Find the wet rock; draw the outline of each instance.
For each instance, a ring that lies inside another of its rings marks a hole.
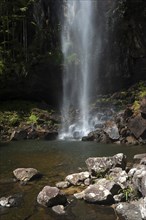
[[[120,154],[117,154],[112,157],[91,157],[89,158],[85,161],[88,169],[94,177],[95,176],[96,176],[101,173],[105,173],[109,171],[112,168],[117,167],[121,167],[123,170],[126,166],[126,156],[122,153],[118,153]]]
[[[56,140],[58,136],[58,132],[46,132],[44,136],[44,139],[47,140]]]
[[[117,213],[121,215],[127,220],[142,220],[142,216],[139,208],[137,205],[128,203],[119,203],[116,208]]]
[[[70,183],[67,181],[63,181],[56,183],[56,187],[61,189],[62,187],[62,189],[65,188],[69,187]]]
[[[103,130],[104,130],[105,133],[108,134],[109,138],[111,138],[113,140],[118,140],[119,138],[120,137],[118,128],[115,122],[113,121],[107,121]]]
[[[102,131],[99,137],[100,138],[95,141],[105,144],[108,144],[112,142],[108,135],[109,134],[107,134],[103,131]]]
[[[93,185],[91,185],[86,188],[88,189],[85,189],[84,194],[85,194],[84,196],[84,200],[91,203],[107,204],[111,204],[115,202],[114,201],[112,194],[108,191],[110,190],[108,190],[102,186],[99,186],[95,184]]]
[[[67,199],[66,197],[57,187],[45,186],[42,190],[38,195],[37,198],[37,202],[41,205],[45,206],[46,207],[50,207],[58,205],[65,205],[67,203]]]
[[[16,140],[14,141],[21,140],[27,139],[27,130],[23,129],[18,131],[13,131],[13,132],[10,137],[10,140]]]
[[[87,172],[83,172],[71,174],[66,177],[65,180],[69,182],[70,184],[75,185],[81,185],[81,183],[83,183],[85,179],[86,181],[87,177],[88,179],[90,175],[89,172],[85,171]]]
[[[0,200],[0,206],[5,207],[14,207],[18,206],[21,202],[22,198],[22,195],[13,195],[15,196],[1,197]]]
[[[137,138],[138,138],[145,132],[146,128],[146,120],[142,118],[142,117],[141,115],[137,115],[136,117],[130,119],[127,125],[130,130],[135,136]]]
[[[19,181],[25,182],[29,181],[34,178],[40,177],[41,175],[36,169],[32,168],[18,168],[14,170],[13,173],[17,180],[21,180]]]
[[[58,206],[53,206],[52,209],[54,212],[60,215],[61,215],[65,214],[65,210],[63,205],[56,205]]]

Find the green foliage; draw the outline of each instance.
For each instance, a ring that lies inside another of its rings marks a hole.
[[[126,201],[129,201],[134,192],[133,188],[129,186],[127,188],[123,189],[120,190],[119,193],[123,193],[124,197]]]
[[[32,113],[29,118],[28,123],[31,124],[36,124],[38,119],[38,117]]]
[[[137,100],[134,102],[132,107],[135,113],[139,111],[140,107],[140,105],[138,101]]]
[[[14,126],[19,124],[20,120],[19,115],[18,117],[17,113],[14,113],[10,118],[10,125]]]

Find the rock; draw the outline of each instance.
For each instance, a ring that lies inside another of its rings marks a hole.
[[[112,142],[108,135],[109,134],[107,134],[103,131],[102,131],[99,137],[96,141],[104,144],[107,144]]]
[[[121,193],[117,195],[114,195],[113,197],[116,203],[122,202],[124,199],[124,195],[125,194]]]
[[[10,137],[10,140],[16,140],[14,141],[18,140],[22,140],[27,139],[27,130],[25,129],[24,129],[17,131],[13,131],[13,132]]]
[[[41,205],[45,206],[46,207],[50,207],[58,205],[65,205],[67,203],[67,199],[66,197],[57,187],[45,186],[40,192],[37,197],[37,202]]]
[[[124,112],[123,117],[125,121],[126,119],[131,117],[133,114],[133,110],[131,108],[127,107]]]
[[[13,195],[15,196],[1,197],[0,200],[0,206],[5,207],[14,207],[18,206],[21,202],[22,196],[20,195]]]
[[[85,195],[84,191],[83,191],[79,193],[75,193],[74,196],[76,199],[83,199]]]
[[[90,177],[89,179],[88,177],[86,180],[85,178],[84,184],[85,186],[89,186],[91,181]]]
[[[142,114],[146,115],[146,97],[145,97],[141,100],[140,105],[140,110]]]
[[[119,184],[122,188],[124,188],[129,177],[125,170],[122,170],[122,168],[115,168],[111,169],[108,177],[110,178],[108,179],[112,179],[115,183]]]
[[[131,136],[128,136],[128,138],[127,136],[125,140],[126,144],[137,145],[138,143],[138,142],[135,137]]]
[[[46,132],[45,136],[44,134],[44,139],[47,140],[56,140],[58,136],[58,132]]]
[[[108,190],[102,186],[99,186],[95,184],[93,185],[91,185],[87,187],[88,188],[84,190],[84,200],[91,203],[107,204],[111,204],[115,202],[114,201],[112,194],[108,191],[110,190]]]
[[[109,138],[111,138],[113,140],[118,140],[119,138],[120,137],[118,128],[115,122],[113,121],[107,121],[103,130],[104,130],[105,133],[108,134]]]
[[[138,138],[143,134],[146,129],[146,120],[142,118],[142,117],[141,115],[137,115],[137,116],[129,120],[128,124],[127,125],[130,130],[135,136],[137,138]]]
[[[127,220],[142,220],[142,216],[139,208],[137,205],[128,203],[120,203],[116,206],[116,210],[118,214],[122,215],[122,217],[123,217]]]
[[[56,183],[56,187],[59,188],[63,188],[61,189],[69,187],[70,183],[67,181],[64,181]]]
[[[74,185],[81,185],[81,183],[83,183],[85,179],[86,181],[87,177],[88,179],[90,175],[89,172],[86,171],[86,172],[75,173],[67,176],[65,179],[67,181],[71,184]]]
[[[138,201],[138,203],[139,207],[142,218],[142,219],[146,220],[146,197],[142,198]]]
[[[143,157],[140,162],[141,165],[146,165],[146,157]]]
[[[112,168],[117,167],[121,167],[123,170],[126,166],[126,156],[122,153],[118,153],[120,154],[117,154],[112,157],[91,157],[89,158],[85,161],[88,169],[94,177],[95,176],[96,176],[101,173],[105,173],[109,171]]]
[[[54,212],[60,215],[66,214],[65,213],[64,206],[62,205],[56,205],[58,206],[53,206],[52,209]]]
[[[100,186],[102,186],[110,192],[113,196],[117,194],[118,194],[121,189],[121,186],[117,183],[116,183],[112,180],[107,180],[109,179],[101,178],[103,179],[99,179],[95,182],[94,186],[96,183],[96,187],[97,185],[100,189]]]
[[[32,168],[18,168],[14,170],[13,173],[16,178],[17,179],[23,182],[25,182],[29,181],[33,178],[36,178],[41,176],[41,175],[36,169]]]
[[[146,158],[146,153],[142,154],[138,154],[134,155],[134,160],[140,160],[144,158],[145,156]]]
[[[136,188],[140,191],[144,198],[146,195],[146,166],[144,165],[138,165],[136,168],[136,169],[133,175],[132,181]]]

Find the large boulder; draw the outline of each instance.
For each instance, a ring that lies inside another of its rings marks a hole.
[[[117,213],[123,217],[125,218],[123,219],[130,220],[141,220],[143,219],[141,213],[140,209],[139,208],[136,204],[126,203],[119,203],[116,208]]]
[[[67,181],[71,184],[74,185],[78,185],[82,184],[85,180],[89,178],[90,174],[88,171],[84,172],[76,173],[68,175],[65,179]]]
[[[122,153],[118,153],[120,154],[117,154],[111,157],[91,157],[89,158],[85,161],[88,169],[91,174],[95,176],[100,175],[98,174],[103,174],[109,171],[111,168],[120,167],[123,169],[125,169],[126,165],[126,156]]]
[[[130,130],[134,135],[137,139],[138,138],[146,131],[146,120],[140,115],[139,115],[135,116],[136,117],[130,119],[127,125]]]
[[[64,195],[62,191],[60,191],[57,187],[45,186],[40,192],[37,197],[37,202],[41,205],[45,206],[46,207],[52,207],[58,205],[65,205],[67,203],[67,199],[65,195]]]
[[[95,181],[95,184],[93,184],[100,188],[102,186],[110,192],[113,196],[117,194],[118,194],[121,189],[121,187],[117,182],[116,184],[113,180],[109,180],[105,178],[101,178],[103,179],[97,179],[99,180]]]
[[[146,166],[144,165],[139,165],[134,169],[132,181],[135,186],[139,191],[140,193],[141,191],[142,196],[145,197],[146,195]]]
[[[13,173],[17,180],[24,182],[30,181],[32,179],[36,177],[40,177],[41,175],[36,169],[32,168],[18,168],[14,170]]]
[[[123,189],[126,185],[127,181],[129,177],[125,170],[122,170],[122,168],[118,167],[111,169],[109,173],[108,178],[113,180],[115,183],[119,184],[122,188]]]
[[[84,191],[84,200],[91,203],[106,204],[110,204],[114,203],[114,200],[112,195],[109,190],[108,190],[103,186],[100,185],[100,186],[97,184],[93,184],[95,185],[91,185],[87,187]]]
[[[115,122],[113,121],[107,121],[103,130],[104,130],[104,132],[108,135],[110,139],[114,140],[118,140],[119,138],[120,137],[118,128]]]

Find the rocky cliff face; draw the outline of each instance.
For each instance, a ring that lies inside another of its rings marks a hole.
[[[100,4],[101,9],[102,13],[101,17],[104,18],[103,23],[102,31],[104,32],[103,36],[103,48],[100,59],[100,65],[99,70],[98,77],[97,81],[100,82],[100,91],[106,92],[118,90],[124,87],[127,87],[131,84],[136,82],[140,80],[145,80],[146,78],[145,69],[146,71],[146,37],[145,39],[146,31],[146,25],[145,27],[146,19],[146,2],[143,0],[121,0],[117,1],[109,0]]]
[[[28,18],[17,22],[24,25],[24,29],[23,33],[19,33],[21,30],[19,25],[17,30],[22,39],[22,34],[26,34],[24,36],[25,41],[22,42],[22,47],[18,48],[9,48],[9,52],[12,52],[11,58],[15,55],[14,60],[6,59],[6,72],[5,76],[0,77],[1,86],[0,91],[0,96],[1,100],[20,98],[43,100],[48,102],[53,105],[58,105],[61,97],[62,89],[62,54],[60,48],[60,41],[61,21],[63,9],[63,1],[57,0],[40,0],[36,1],[24,11],[25,8],[21,8],[24,18]],[[105,1],[100,1],[96,4],[97,16],[94,26],[100,28],[101,33],[102,45],[99,55],[100,59],[99,59],[95,83],[97,89],[97,93],[107,93],[116,91],[128,86],[140,80],[146,80],[146,37],[146,0],[107,0]],[[19,39],[16,31],[15,35],[17,42]],[[27,23],[27,33],[25,29],[25,23]],[[1,34],[0,39],[3,40],[3,38]],[[24,51],[20,51],[23,46]],[[8,76],[7,72],[11,72]]]

